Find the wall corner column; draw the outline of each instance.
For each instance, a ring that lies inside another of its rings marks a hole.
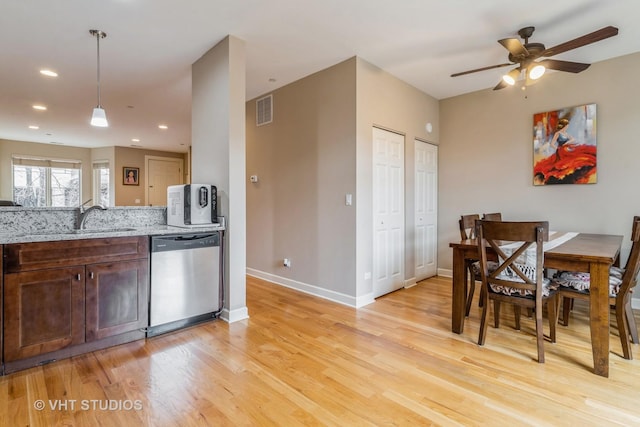
[[[229,323],[248,318],[246,303],[246,187],[245,183],[246,155],[245,107],[246,89],[246,61],[244,41],[233,36],[227,36],[192,65],[192,183],[212,183],[217,186],[219,214],[227,218],[227,230],[225,234],[225,264],[224,268],[225,294],[224,309],[221,317]]]

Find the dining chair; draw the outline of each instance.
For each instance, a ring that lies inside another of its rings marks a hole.
[[[480,281],[480,268],[478,259],[465,259],[465,267],[468,272],[469,279],[467,283],[465,283],[465,293],[466,297],[465,304],[465,316],[468,317],[469,315],[472,302],[475,291],[476,281]],[[476,237],[475,233],[476,221],[480,219],[479,214],[469,214],[467,215],[461,215],[459,222],[460,234],[461,240],[474,239]],[[483,306],[483,301],[481,297],[478,305]]]
[[[638,343],[638,331],[631,305],[631,294],[637,282],[637,276],[640,270],[640,216],[634,216],[631,236],[632,246],[625,268],[614,267],[610,268],[609,283],[609,304],[614,309],[624,357],[626,359],[632,359],[631,343]],[[589,273],[569,272],[564,271],[558,273],[553,280],[558,286],[559,295],[563,298],[563,325],[568,326],[573,298],[589,300],[590,277]]]
[[[476,233],[480,258],[482,285],[482,292],[485,297],[478,341],[478,345],[484,345],[487,333],[487,320],[489,312],[490,301],[494,302],[494,327],[499,328],[500,306],[502,302],[513,304],[516,309],[516,329],[520,330],[519,313],[521,307],[531,308],[535,314],[538,363],[544,363],[543,304],[547,303],[551,343],[556,341],[557,305],[558,297],[549,280],[543,276],[543,242],[549,239],[549,226],[547,221],[531,222],[508,222],[480,220],[477,224]],[[488,271],[488,247],[498,255],[498,265],[494,272]]]
[[[500,213],[485,213],[482,218],[483,220],[494,221],[502,221],[502,214]]]

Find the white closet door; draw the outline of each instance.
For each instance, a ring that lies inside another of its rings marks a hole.
[[[421,141],[415,139],[415,263],[415,273],[416,281],[437,275],[437,211],[438,189],[437,177],[438,155],[438,146]]]
[[[373,286],[374,298],[398,289],[404,286],[404,153],[404,136],[377,128],[373,128],[373,214],[374,226],[373,259]]]

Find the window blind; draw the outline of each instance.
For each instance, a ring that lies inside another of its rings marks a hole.
[[[13,165],[18,165],[36,167],[46,167],[68,169],[81,169],[81,161],[77,160],[52,159],[31,157],[13,156],[12,161]]]

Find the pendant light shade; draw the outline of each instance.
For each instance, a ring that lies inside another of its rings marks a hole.
[[[107,34],[102,31],[98,30],[90,30],[90,34],[96,38],[97,44],[97,107],[94,108],[90,124],[97,127],[108,127],[108,123],[105,110],[102,108],[100,100],[100,44],[99,42],[101,38],[105,38]]]
[[[95,108],[94,108],[90,124],[93,126],[100,127],[108,127],[108,123],[105,110],[99,106]]]

